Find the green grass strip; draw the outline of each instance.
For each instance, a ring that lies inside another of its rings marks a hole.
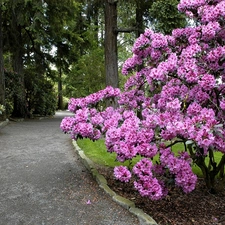
[[[142,157],[138,156],[134,158],[130,161],[126,161],[123,163],[117,161],[116,158],[116,153],[108,153],[103,139],[94,142],[89,139],[80,139],[76,142],[83,151],[84,151],[85,155],[89,158],[94,162],[100,165],[106,166],[109,167],[113,167],[121,165],[127,166],[131,166],[137,163],[141,158]],[[176,154],[184,149],[183,144],[179,143],[178,143],[172,147],[173,152]],[[200,168],[196,165],[193,165],[192,170],[193,168],[193,171],[196,175],[201,176],[201,172]],[[215,152],[215,161],[218,162],[221,158],[223,154],[220,152]],[[154,161],[158,160],[158,156],[157,156],[152,160]],[[207,156],[206,161],[207,165],[209,160],[209,159]]]
[[[114,153],[107,152],[106,146],[105,145],[104,140],[92,141],[88,139],[79,139],[77,142],[77,143],[82,150],[84,151],[85,155],[89,158],[94,162],[100,165],[111,167],[119,166],[120,165],[129,166],[130,164],[133,165],[141,159],[140,155],[134,158],[130,161],[126,161],[123,163],[117,161],[116,158],[116,153],[112,152]]]

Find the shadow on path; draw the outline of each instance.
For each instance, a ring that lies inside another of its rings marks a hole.
[[[72,144],[69,135],[63,134],[59,128],[62,118],[70,115],[69,112],[57,112],[54,118],[39,120],[34,119],[21,122],[10,122],[7,126],[0,130],[0,225],[81,225],[85,224],[90,225],[135,225],[139,224],[137,219],[129,212],[111,200],[111,198],[102,191],[74,152]],[[92,204],[86,204],[90,200]]]

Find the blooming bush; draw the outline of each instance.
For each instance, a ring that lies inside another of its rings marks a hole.
[[[74,117],[62,119],[61,128],[64,132],[69,133],[74,140],[84,137],[96,140],[104,136],[107,150],[116,153],[118,161],[123,162],[139,155],[143,158],[132,168],[121,166],[114,169],[115,178],[127,183],[134,176],[134,185],[141,195],[157,201],[168,194],[167,185],[173,183],[188,193],[195,189],[197,178],[191,167],[194,162],[199,166],[205,179],[207,187],[212,191],[215,185],[215,178],[218,173],[223,177],[225,160],[225,130],[224,126],[225,112],[225,43],[225,0],[181,0],[177,8],[195,21],[197,26],[173,30],[172,35],[164,35],[148,29],[135,41],[133,48],[133,56],[124,63],[122,73],[129,76],[125,85],[125,92],[109,87],[84,98],[70,99],[69,110],[75,113]],[[115,108],[109,107],[102,111],[97,110],[94,105],[106,98],[117,98],[119,107]],[[173,144],[182,143],[183,147],[177,155],[173,153]],[[214,154],[217,150],[223,154],[219,162],[215,161]],[[208,156],[209,160],[208,166],[205,160]]]

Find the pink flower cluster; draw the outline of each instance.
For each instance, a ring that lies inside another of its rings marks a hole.
[[[143,157],[153,158],[157,154],[158,150],[157,146],[154,142],[154,130],[146,127],[142,124],[140,119],[136,115],[133,111],[127,111],[127,110],[122,113],[123,117],[120,122],[120,125],[117,127],[114,126],[110,127],[106,133],[105,142],[107,149],[111,152],[116,152],[118,161],[123,162],[127,160],[131,159],[138,155],[145,156]]]
[[[153,171],[156,171],[151,161],[145,158],[141,160],[133,167],[133,172],[138,178],[138,180],[134,182],[134,185],[141,195],[142,196],[147,197],[153,200],[158,200],[167,195],[168,192],[164,184],[161,180],[159,180],[153,175]]]
[[[71,137],[76,140],[80,137],[90,138],[92,140],[97,140],[101,137],[101,133],[108,127],[107,122],[115,118],[114,109],[110,108],[104,112],[99,112],[95,109],[95,105],[103,99],[118,97],[120,94],[120,90],[109,86],[104,89],[100,91],[83,98],[76,98],[78,99],[71,98],[69,104],[68,109],[75,114],[74,117],[67,117],[62,120],[60,127],[62,131],[66,133],[70,133]],[[103,122],[105,122],[105,126],[103,126]],[[108,114],[113,114],[112,117]],[[114,122],[115,124],[115,119]]]
[[[225,7],[225,2],[222,0],[215,0],[210,2],[213,4],[208,4],[209,1],[205,0],[181,0],[178,6],[178,9],[181,11],[186,13],[187,15],[188,16],[192,18],[194,17],[198,17],[202,23],[207,23],[211,21],[219,20],[223,20],[223,19],[225,15],[224,9]],[[196,13],[197,11],[197,15]]]
[[[134,55],[124,63],[122,71],[124,75],[130,75],[125,85],[125,92],[109,87],[103,90],[83,98],[71,99],[69,105],[69,110],[74,112],[74,117],[64,119],[61,124],[62,131],[70,133],[72,138],[87,137],[94,140],[104,137],[107,151],[117,153],[117,160],[121,162],[132,159],[139,155],[143,158],[130,171],[124,166],[116,167],[114,171],[116,179],[126,182],[130,181],[132,173],[136,179],[134,185],[141,195],[156,200],[163,198],[168,193],[163,178],[167,170],[175,180],[175,184],[183,189],[186,194],[195,189],[197,178],[191,170],[191,158],[184,152],[180,155],[173,154],[170,143],[180,142],[194,146],[193,154],[204,157],[208,155],[209,149],[225,153],[225,128],[224,124],[225,118],[225,48],[224,44],[225,34],[224,24],[225,18],[225,0],[208,1],[204,0],[181,0],[177,7],[198,22],[195,27],[190,27],[174,30],[171,35],[164,35],[148,29],[135,41],[132,51]],[[116,109],[109,107],[102,111],[98,111],[95,105],[104,99],[116,97],[120,106]],[[155,158],[159,155],[159,164],[153,165],[151,159]],[[141,71],[135,71],[142,64]]]
[[[122,182],[129,182],[131,178],[131,173],[126,166],[119,166],[114,168],[114,172],[115,178],[121,181]]]
[[[169,169],[170,173],[174,175],[175,177],[175,181],[176,185],[182,188],[185,193],[188,193],[194,190],[197,180],[197,176],[193,174],[192,169],[190,165],[190,162],[183,157],[179,158],[174,156],[174,155],[169,148],[165,148],[167,149],[161,149],[160,154],[161,152],[160,160],[161,164]]]
[[[101,133],[99,129],[97,129],[97,127],[102,118],[101,117],[97,112],[93,114],[92,110],[91,110],[87,108],[83,108],[85,109],[80,109],[76,111],[74,117],[65,117],[62,121],[60,127],[63,132],[71,134],[71,138],[76,140],[80,137],[91,138],[89,139],[95,140],[99,139],[101,135]],[[90,120],[91,116],[93,118]],[[97,124],[96,120],[98,120]]]
[[[104,89],[90,95],[86,97],[82,98],[75,98],[77,99],[71,98],[69,102],[68,108],[71,112],[75,112],[76,110],[80,108],[84,108],[89,106],[94,105],[103,99],[115,97],[119,96],[120,92],[121,91],[117,88],[114,88],[109,86]]]

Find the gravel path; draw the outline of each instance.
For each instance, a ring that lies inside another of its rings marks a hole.
[[[69,136],[62,133],[59,127],[61,120],[65,116],[70,114],[67,112],[58,112],[53,118],[41,120],[34,119],[21,122],[10,122],[7,126],[0,130],[0,225],[84,225],[139,225],[137,218],[116,203],[98,187],[97,183],[92,177],[74,152],[72,144]]]

